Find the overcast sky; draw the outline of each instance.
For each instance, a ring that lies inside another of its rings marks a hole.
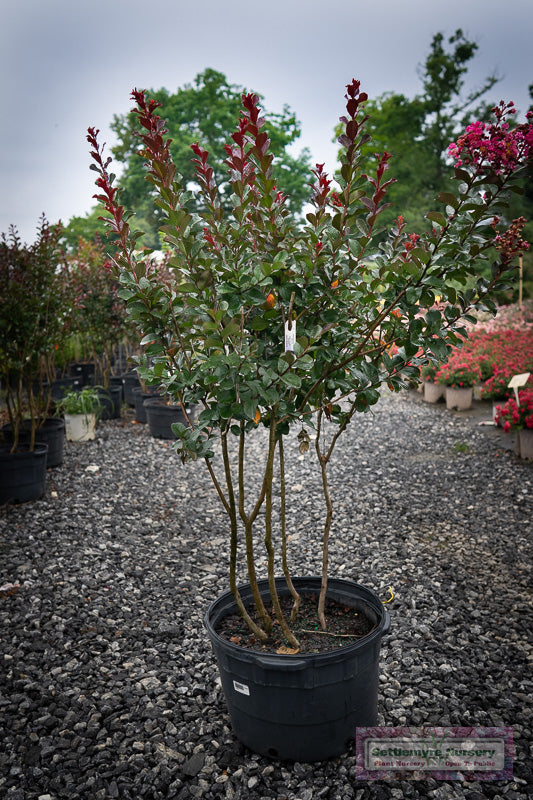
[[[432,36],[441,30],[448,37],[459,27],[480,46],[469,71],[467,89],[479,86],[488,74],[495,72],[503,79],[492,91],[490,100],[512,99],[523,113],[529,102],[528,87],[533,81],[533,2],[525,0],[275,0],[0,0],[0,60],[4,95],[0,115],[0,233],[14,223],[25,241],[33,242],[39,216],[44,212],[51,223],[87,213],[93,205],[94,182],[85,136],[88,125],[98,127],[109,146],[115,141],[108,127],[115,113],[126,113],[132,105],[129,96],[133,87],[176,90],[209,66],[224,73],[229,81],[263,94],[267,110],[277,112],[287,103],[301,122],[302,134],[298,148],[309,146],[314,161],[325,161],[330,172],[334,167],[336,148],[331,141],[335,124],[342,113],[345,85],[355,76],[372,97],[391,90],[412,97],[422,89],[417,70],[428,53]]]

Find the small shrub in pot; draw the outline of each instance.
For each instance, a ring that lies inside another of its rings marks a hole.
[[[328,467],[340,436],[358,413],[367,413],[378,400],[383,387],[397,392],[419,378],[423,364],[444,362],[452,348],[466,337],[465,321],[476,321],[470,312],[480,307],[495,311],[489,296],[512,276],[510,245],[500,250],[490,281],[479,277],[479,265],[490,258],[498,230],[493,221],[505,206],[505,192],[529,156],[533,141],[530,123],[507,130],[505,106],[497,107],[493,123],[466,132],[450,150],[456,160],[454,192],[442,192],[428,216],[427,234],[410,234],[401,215],[385,234],[380,227],[380,214],[387,204],[389,153],[378,155],[374,175],[360,174],[360,148],[367,145],[365,95],[356,79],[347,86],[338,184],[334,183],[317,163],[310,195],[311,210],[299,225],[288,212],[287,199],[276,188],[274,162],[256,94],[243,95],[241,116],[226,148],[232,207],[229,213],[218,191],[208,153],[198,142],[191,145],[201,202],[193,206],[171,160],[164,122],[156,113],[158,104],[139,91],[132,92],[147,173],[165,220],[160,229],[170,253],[170,277],[162,281],[138,246],[117,195],[95,128],[87,132],[97,175],[98,199],[111,217],[110,225],[118,241],[115,264],[130,317],[144,334],[139,376],[149,384],[159,385],[185,408],[197,406],[197,418],[175,427],[177,451],[184,461],[203,459],[228,520],[230,543],[229,584],[239,611],[259,642],[267,641],[275,623],[279,624],[291,649],[301,646],[290,624],[298,612],[299,596],[292,584],[286,533],[290,526],[285,479],[285,452],[290,432],[297,432],[300,451],[315,459],[323,491],[324,524],[315,539],[322,559],[322,580],[318,606],[319,623],[326,629],[325,601],[328,577],[328,549],[334,514]],[[247,444],[260,425],[266,429],[262,481],[254,498],[250,498],[246,469]],[[265,546],[272,615],[258,591],[256,528]],[[289,616],[282,612],[274,580],[277,554],[295,603]],[[237,564],[243,551],[256,614],[243,604],[237,585]],[[222,469],[215,472],[214,450],[221,451]],[[272,487],[276,470],[280,477],[278,496]],[[280,531],[274,530],[276,496]]]

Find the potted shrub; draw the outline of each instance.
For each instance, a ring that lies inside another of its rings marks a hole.
[[[70,297],[62,268],[63,256],[58,243],[61,235],[61,226],[50,226],[43,215],[40,222],[35,242],[30,245],[22,243],[13,225],[8,234],[2,234],[0,242],[0,295],[2,310],[0,317],[0,375],[9,422],[3,429],[5,443],[2,447],[2,498],[23,501],[40,496],[44,491],[48,452],[52,456],[48,465],[53,466],[62,461],[63,428],[60,420],[50,420],[51,386],[48,376],[52,370],[54,352],[65,334],[70,307]]]
[[[473,361],[460,353],[441,366],[437,373],[437,383],[446,387],[446,405],[447,409],[467,410],[472,406],[473,386],[481,380],[481,368]]]
[[[92,375],[94,384],[101,385],[101,394],[103,402],[103,416],[107,418],[120,416],[122,400],[122,382],[118,375],[116,381],[112,381],[112,373],[116,351],[127,335],[126,309],[124,303],[117,295],[117,281],[111,270],[103,243],[98,240],[90,243],[80,238],[76,252],[69,257],[68,266],[71,280],[76,299],[72,325],[72,332],[82,361],[77,368],[85,376]]]
[[[436,403],[445,395],[445,387],[436,382],[438,367],[436,364],[426,364],[421,369],[421,377],[423,381],[423,392],[424,400],[429,403]]]
[[[276,189],[273,161],[256,94],[243,95],[241,117],[226,148],[232,208],[228,213],[218,191],[207,151],[197,143],[192,144],[201,204],[193,207],[171,160],[164,122],[156,113],[158,104],[140,91],[133,92],[147,174],[165,218],[161,230],[171,254],[172,277],[167,283],[150,271],[117,195],[96,129],[88,130],[99,201],[109,214],[119,247],[114,260],[129,314],[143,334],[139,376],[151,385],[160,385],[184,408],[198,406],[197,418],[173,426],[182,460],[203,459],[229,523],[229,589],[206,611],[206,625],[220,668],[223,687],[236,735],[258,752],[301,760],[324,758],[343,752],[357,725],[375,725],[377,712],[377,663],[380,641],[389,624],[382,602],[368,586],[328,577],[329,540],[334,531],[335,487],[329,484],[328,467],[340,436],[357,414],[370,411],[384,385],[397,392],[419,378],[421,365],[441,362],[466,334],[464,323],[477,305],[495,311],[488,294],[513,274],[505,251],[494,264],[491,282],[478,278],[480,262],[488,259],[496,231],[490,223],[532,141],[529,124],[507,131],[504,107],[497,109],[495,123],[486,127],[483,144],[467,131],[455,146],[455,191],[438,196],[442,209],[428,212],[431,228],[422,236],[407,233],[401,216],[384,238],[378,220],[387,200],[389,154],[377,155],[375,175],[362,175],[358,166],[361,146],[367,142],[364,94],[355,80],[347,88],[338,186],[334,186],[320,163],[316,165],[311,193],[312,209],[300,225],[290,217],[285,197]],[[314,540],[322,562],[322,575],[292,578],[287,533],[292,523],[286,486],[286,460],[296,447],[316,464],[323,492],[324,521]],[[327,604],[349,611],[349,618],[366,620],[368,632],[341,648]],[[251,441],[263,442],[262,481],[258,487],[247,481],[247,456]],[[505,163],[486,145],[503,140],[515,143],[513,159]],[[309,605],[323,636],[305,633]],[[266,576],[258,577],[257,551],[266,552]],[[232,635],[233,615],[249,633]],[[240,585],[240,563],[246,564],[247,582]],[[435,309],[437,294],[444,301]]]
[[[505,402],[512,390],[508,390],[508,383],[513,374],[517,374],[514,370],[510,373],[507,367],[504,368],[496,366],[492,375],[483,384],[480,395],[481,400],[487,400],[492,401],[492,416],[494,421],[499,424],[496,419],[497,415],[497,406]]]
[[[525,388],[518,391],[518,402],[515,396],[510,397],[504,404],[497,406],[495,419],[497,424],[501,425],[506,433],[516,432],[515,451],[522,459],[533,460],[533,388]]]
[[[99,387],[84,386],[81,390],[68,392],[56,404],[58,412],[64,413],[66,436],[68,441],[86,441],[95,439],[96,422],[102,411],[101,397]]]

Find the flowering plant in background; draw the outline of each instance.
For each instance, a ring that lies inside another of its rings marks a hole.
[[[519,371],[496,367],[493,375],[485,381],[481,389],[480,396],[482,400],[490,400],[503,399],[512,394],[512,390],[507,387],[513,374],[519,374]]]
[[[481,378],[484,382],[481,391],[481,399],[503,398],[511,393],[506,386],[513,375],[533,371],[533,327],[526,325],[512,326],[511,322],[516,319],[513,311],[509,312],[505,307],[500,307],[498,311],[510,326],[502,329],[481,322],[479,328],[471,331],[467,339],[462,341],[460,350],[454,349],[450,358],[452,362],[458,359],[476,363],[481,371]]]
[[[483,333],[494,333],[505,330],[529,330],[533,329],[533,299],[525,299],[521,307],[518,303],[507,305],[499,306],[496,317],[485,313],[479,314],[475,329],[476,335]]]
[[[109,225],[119,242],[114,261],[130,317],[143,333],[145,352],[138,369],[143,380],[162,388],[185,408],[199,406],[197,418],[173,426],[182,460],[203,459],[229,523],[229,584],[240,613],[258,642],[266,642],[276,623],[293,649],[300,645],[281,607],[275,583],[276,570],[282,570],[295,604],[289,618],[297,616],[300,599],[292,584],[287,535],[294,523],[286,489],[286,462],[295,439],[300,453],[314,458],[323,492],[324,517],[315,552],[323,573],[317,614],[324,630],[329,551],[336,488],[329,485],[328,468],[338,440],[357,413],[365,413],[378,400],[384,384],[395,392],[419,378],[422,365],[443,361],[467,333],[465,326],[478,306],[496,310],[489,293],[503,286],[515,271],[503,258],[493,264],[491,281],[479,277],[479,265],[494,252],[492,219],[504,208],[506,191],[527,151],[501,169],[474,160],[455,170],[455,191],[439,195],[442,210],[427,213],[431,227],[425,235],[410,236],[400,218],[384,236],[378,221],[387,203],[389,154],[378,155],[375,173],[367,176],[360,169],[361,147],[367,143],[366,94],[355,79],[347,86],[345,115],[341,117],[339,182],[335,186],[320,163],[316,165],[310,200],[312,209],[300,225],[289,216],[287,199],[277,188],[273,157],[255,93],[243,95],[241,116],[225,150],[233,207],[229,213],[222,203],[207,149],[194,142],[191,146],[201,201],[192,204],[172,162],[164,121],[156,113],[158,104],[136,89],[132,94],[147,174],[166,222],[160,229],[171,255],[172,282],[165,283],[149,270],[118,196],[96,129],[88,130],[99,201],[110,216]],[[261,426],[265,433],[261,484],[249,485],[246,447]],[[265,549],[272,613],[267,608],[258,588],[257,549]],[[256,611],[246,608],[238,589],[238,565],[245,562]]]
[[[526,122],[511,129],[506,118],[517,113],[513,103],[501,101],[492,111],[494,119],[489,122],[477,121],[467,126],[464,132],[455,143],[449,145],[448,151],[458,167],[465,166],[473,166],[477,169],[486,167],[498,175],[511,174],[522,164],[529,159],[533,148],[533,129],[531,125],[533,118],[533,111],[527,111]]]
[[[498,424],[503,425],[504,432],[507,432],[524,429],[533,429],[533,388],[527,388],[518,391],[519,404],[514,396],[510,397],[504,405],[497,405],[496,410],[495,420]]]
[[[448,362],[441,366],[436,375],[436,382],[453,388],[470,388],[481,381],[481,370],[477,363],[471,358],[467,360],[461,352],[457,357],[449,360]]]
[[[428,382],[435,383],[436,381],[437,375],[439,368],[437,364],[425,364],[421,369],[421,377],[423,381]]]

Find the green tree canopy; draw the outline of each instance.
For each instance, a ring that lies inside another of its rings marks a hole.
[[[389,175],[399,180],[388,191],[389,199],[393,202],[395,211],[386,210],[382,219],[384,224],[390,224],[393,215],[400,207],[409,229],[420,232],[428,227],[423,215],[438,193],[446,189],[452,172],[447,159],[447,146],[473,117],[485,118],[489,105],[475,105],[498,81],[494,75],[488,77],[480,88],[464,96],[462,94],[469,63],[477,51],[478,45],[465,37],[459,28],[446,42],[443,33],[438,33],[433,37],[428,55],[420,70],[422,92],[411,99],[402,94],[388,92],[367,103],[366,110],[370,116],[369,131],[373,137],[372,145],[363,147],[363,167],[370,173],[377,163],[376,146],[392,155]]]
[[[222,73],[212,69],[207,69],[195,78],[194,85],[188,84],[173,93],[164,88],[146,93],[161,104],[158,113],[166,122],[168,137],[172,139],[171,154],[185,185],[195,182],[196,177],[190,145],[199,139],[205,144],[210,154],[210,162],[223,199],[229,202],[228,169],[224,162],[228,158],[223,146],[231,137],[241,105],[241,97],[246,90],[242,87],[230,84]],[[124,165],[124,170],[117,182],[122,192],[121,199],[126,209],[135,212],[138,226],[147,233],[142,243],[157,247],[159,242],[157,231],[160,223],[160,211],[153,203],[153,186],[146,181],[142,158],[138,153],[142,145],[136,132],[136,122],[133,113],[115,116],[111,125],[119,140],[113,149],[114,159]],[[274,157],[274,166],[277,188],[290,197],[290,210],[294,213],[300,212],[308,192],[307,185],[311,178],[309,150],[305,149],[298,156],[290,155],[288,148],[300,135],[299,122],[286,104],[281,113],[271,113],[263,111]]]

